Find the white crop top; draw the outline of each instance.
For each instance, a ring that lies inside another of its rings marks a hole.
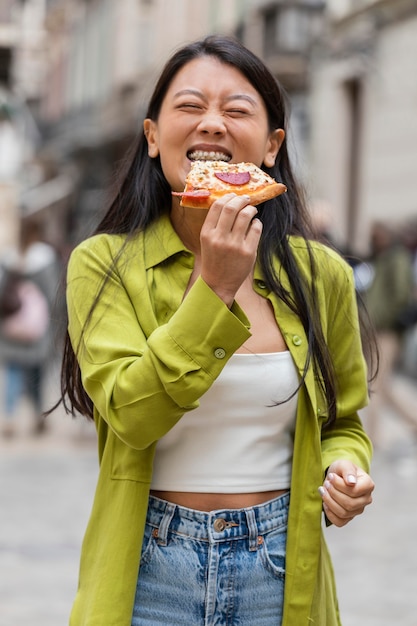
[[[198,408],[185,414],[179,421],[157,444],[151,488],[155,490],[210,493],[249,493],[290,488],[290,484],[293,450],[293,440],[298,393],[287,400],[295,391],[299,383],[298,373],[289,351],[265,354],[234,354],[211,387],[202,397]],[[276,405],[277,401],[285,401],[281,404]]]

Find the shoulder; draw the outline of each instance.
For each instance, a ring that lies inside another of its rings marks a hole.
[[[72,251],[69,258],[67,268],[67,282],[70,283],[75,280],[91,281],[98,283],[104,280],[106,276],[110,276],[113,272],[122,252],[125,247],[126,237],[118,235],[99,234],[88,238],[79,243]]]
[[[141,235],[139,234],[129,238],[127,235],[103,234],[99,234],[88,238],[79,243],[71,252],[68,265],[70,270],[80,264],[92,263],[94,262],[102,264],[109,267],[114,263],[119,260],[121,255],[123,256],[133,249],[137,250],[141,240]]]
[[[90,237],[82,241],[75,247],[71,253],[70,258],[85,254],[110,253],[118,249],[120,250],[123,246],[126,240],[126,236],[122,235],[99,234]]]
[[[320,242],[312,240],[308,241],[301,237],[295,236],[290,236],[288,241],[298,265],[307,275],[311,275],[311,262],[315,264],[318,278],[325,280],[328,277],[333,277],[345,278],[350,281],[353,280],[353,272],[352,268],[346,260],[334,249]]]

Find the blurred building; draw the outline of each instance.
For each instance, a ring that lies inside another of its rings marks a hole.
[[[183,43],[214,32],[235,35],[267,61],[272,70],[285,84],[293,100],[294,143],[308,147],[307,93],[309,88],[308,68],[311,43],[320,33],[325,3],[321,0],[203,0],[57,0],[46,0],[47,56],[45,74],[45,86],[40,109],[45,149],[65,171],[71,162],[74,185],[70,218],[71,239],[75,242],[89,232],[103,202],[103,190],[109,182],[112,170],[137,132],[142,121],[148,97],[153,88],[155,77],[170,54]],[[300,155],[300,171],[303,167],[303,159]]]
[[[103,202],[103,194],[115,165],[138,130],[154,80],[166,59],[180,44],[214,32],[235,35],[264,59],[289,92],[292,104],[292,116],[290,144],[300,176],[305,177],[308,167],[307,157],[310,138],[309,107],[309,70],[312,45],[322,34],[325,0],[116,0],[2,0],[0,19],[0,49],[2,33],[8,42],[0,54],[10,87],[36,119],[41,133],[41,142],[33,159],[29,154],[20,162],[19,176],[14,175],[14,214],[35,216],[44,223],[49,239],[61,247],[70,246],[89,232]]]
[[[274,2],[267,0],[253,0],[245,14],[243,23],[239,26],[238,30],[244,43],[264,60],[273,73],[284,86],[290,97],[291,107],[291,117],[289,143],[292,159],[298,175],[301,179],[305,179],[308,171],[308,158],[310,138],[310,108],[309,104],[311,52],[314,45],[322,37],[324,30],[326,2],[322,0],[278,0]]]
[[[290,142],[297,169],[316,205],[326,208],[326,218],[341,246],[365,252],[370,222],[376,217],[402,219],[416,215],[417,123],[416,119],[417,77],[414,66],[417,52],[417,0],[205,0],[28,0],[3,0],[0,9],[0,84],[19,105],[13,109],[27,112],[25,120],[35,117],[42,139],[32,159],[28,150],[22,158],[31,167],[20,168],[18,201],[15,186],[2,182],[2,201],[8,195],[8,204],[18,204],[23,215],[39,215],[59,245],[72,245],[90,231],[104,202],[103,192],[131,140],[139,130],[149,93],[166,58],[181,44],[213,32],[235,35],[264,60],[289,91],[292,107]],[[19,125],[27,133],[28,122]]]
[[[17,237],[18,178],[24,154],[24,137],[22,137],[21,127],[16,117],[16,99],[12,91],[12,69],[13,53],[18,37],[17,26],[13,19],[13,3],[9,0],[3,2],[0,6],[0,218],[2,226],[0,237],[0,255],[4,248],[14,244]]]
[[[0,218],[2,226],[0,233],[0,255],[5,248],[16,244],[21,216],[22,202],[22,194],[28,189],[37,185],[42,177],[42,169],[36,158],[41,145],[41,134],[35,119],[37,113],[36,108],[44,83],[43,79],[44,21],[44,0],[19,1],[13,0],[1,0],[0,7]]]
[[[45,88],[40,114],[43,123],[45,148],[61,166],[71,164],[75,173],[74,196],[69,225],[72,241],[77,241],[90,231],[103,201],[103,191],[108,185],[113,169],[138,131],[149,92],[153,87],[153,80],[168,55],[182,42],[219,28],[220,21],[224,30],[232,30],[246,2],[235,0],[227,2],[182,0],[47,0],[46,26],[48,42]]]
[[[331,208],[333,229],[342,246],[350,248],[359,253],[367,252],[370,224],[375,218],[400,222],[417,217],[417,0],[328,0],[329,20],[325,36],[315,48],[311,69],[311,108],[310,183],[315,195]]]
[[[35,216],[44,224],[48,238],[64,250],[89,233],[103,205],[104,193],[114,169],[140,127],[149,95],[153,88],[155,78],[168,56],[180,45],[210,33],[224,33],[236,36],[265,60],[290,93],[293,119],[291,145],[301,147],[294,155],[301,175],[305,172],[309,133],[308,111],[309,61],[312,43],[321,34],[325,4],[322,0],[194,0],[45,0],[2,0],[0,24],[9,24],[7,51],[1,52],[1,36],[6,30],[0,27],[0,65],[3,59],[9,90],[27,112],[27,118],[35,116],[40,134],[40,143],[31,139],[34,153],[21,154],[18,169],[13,176],[13,216],[18,217]],[[14,147],[18,146],[20,138],[15,138]]]

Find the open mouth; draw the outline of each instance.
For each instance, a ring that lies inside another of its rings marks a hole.
[[[195,150],[187,153],[187,157],[192,161],[198,161],[196,160],[207,161],[221,161],[228,162],[231,160],[231,156],[223,152],[217,151],[211,151]]]

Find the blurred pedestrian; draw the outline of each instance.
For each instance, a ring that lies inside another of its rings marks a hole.
[[[363,293],[368,313],[375,329],[380,356],[378,375],[375,382],[368,411],[368,431],[374,444],[379,445],[381,441],[381,410],[385,403],[395,410],[396,415],[406,423],[417,436],[417,411],[396,387],[394,380],[394,375],[401,356],[402,346],[402,317],[414,299],[413,261],[409,251],[392,227],[386,223],[378,221],[371,226],[371,255],[368,265],[370,272],[367,288]]]
[[[154,91],[143,128],[117,192],[95,234],[74,250],[69,261],[67,294],[69,326],[62,372],[62,395],[67,407],[96,420],[101,465],[95,501],[82,549],[79,586],[70,620],[71,626],[92,624],[125,626],[217,623],[265,626],[340,623],[331,564],[322,533],[322,506],[328,523],[344,527],[372,501],[373,482],[368,473],[372,447],[357,413],[367,402],[366,366],[362,351],[352,270],[335,251],[314,240],[302,195],[289,162],[286,138],[287,111],[285,93],[261,60],[232,38],[210,37],[180,49],[166,65]],[[287,194],[253,207],[249,197],[228,192],[207,209],[192,209],[171,192],[182,192],[192,161],[251,162],[287,185]]]
[[[401,238],[404,244],[409,251],[411,256],[412,262],[414,285],[414,295],[417,299],[417,220],[415,217],[411,219],[406,221],[403,225],[400,232]]]
[[[56,294],[59,272],[59,264],[57,255],[53,247],[42,240],[40,223],[27,219],[22,221],[18,248],[8,251],[2,262],[2,287],[0,297],[1,320],[0,325],[0,359],[4,372],[4,392],[2,433],[6,436],[12,436],[15,431],[15,418],[22,397],[26,395],[30,402],[34,421],[33,432],[38,435],[45,430],[45,420],[42,415],[44,409],[43,394],[44,377],[47,367],[52,345],[51,312]]]

